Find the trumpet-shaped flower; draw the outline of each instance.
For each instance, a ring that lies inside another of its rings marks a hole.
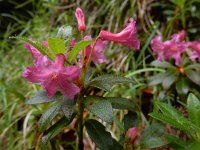
[[[198,59],[199,63],[200,61],[200,40],[198,41],[189,42],[188,47],[192,49],[193,50],[190,56],[190,59],[195,60],[193,59]]]
[[[161,40],[161,36],[157,36],[151,40],[151,45],[154,55],[157,55],[158,56],[158,60],[161,61],[164,59],[164,45],[162,41]]]
[[[34,83],[39,83],[46,91],[49,98],[51,98],[55,95],[56,91],[60,91],[63,95],[67,96],[71,99],[74,99],[74,97],[80,90],[78,86],[74,83],[79,78],[80,74],[80,68],[76,66],[74,66],[64,67],[65,57],[63,54],[58,54],[55,59],[55,62],[50,61],[47,57],[48,56],[43,56],[39,57],[35,60],[34,65],[33,67],[27,67],[25,71],[23,73],[23,77],[30,81]]]
[[[85,19],[84,14],[81,8],[77,8],[75,14],[78,24],[78,29],[81,33],[81,31],[85,31],[86,28],[85,23]]]
[[[137,29],[136,28],[136,21],[131,18],[130,18],[125,28],[120,32],[115,34],[116,33],[110,33],[112,32],[102,30],[99,35],[101,39],[106,40],[107,40],[119,43],[125,45],[126,45],[132,48],[139,49],[140,45],[140,41],[136,38]]]

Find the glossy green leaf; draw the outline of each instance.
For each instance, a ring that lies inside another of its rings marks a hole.
[[[53,101],[59,100],[63,98],[62,97],[61,95],[57,95],[50,99],[48,98],[47,94],[44,90],[40,90],[40,91],[36,93],[33,97],[27,100],[26,99],[26,104],[34,104],[47,103]]]
[[[84,99],[84,103],[86,108],[92,113],[103,120],[104,121],[110,123],[108,124],[112,124],[113,120],[113,114],[111,102],[102,99],[97,101],[98,100],[89,99],[85,98],[87,99]]]
[[[60,54],[58,53],[64,54],[66,52],[65,47],[65,43],[62,39],[58,38],[49,38],[48,41],[48,45],[51,50],[54,54],[55,55]]]
[[[193,64],[189,65],[184,68],[185,70],[196,69],[200,69],[200,64],[198,62],[197,64]]]
[[[74,114],[71,119],[70,117],[70,120],[65,117],[63,117],[52,126],[46,131],[42,138],[41,142],[44,148],[45,145],[46,147],[47,142],[57,135],[58,134],[68,125],[69,125],[75,116]]]
[[[192,70],[185,70],[186,75],[190,80],[199,85],[200,85],[200,74]]]
[[[94,42],[91,40],[84,40],[82,41],[81,41],[74,46],[71,51],[69,55],[68,60],[70,63],[74,58],[75,60],[75,58],[81,50],[83,50],[89,45]]]
[[[55,105],[46,110],[42,115],[40,119],[38,125],[39,123],[39,127],[41,131],[43,131],[48,127],[50,123],[55,117],[59,112],[61,108],[61,107],[60,103],[59,103]]]
[[[190,93],[187,100],[187,105],[189,117],[192,123],[193,123],[199,127],[200,129],[200,102],[196,96],[194,94]]]
[[[64,97],[61,103],[62,107],[61,105],[61,109],[65,116],[66,116],[69,120],[74,112],[75,106],[75,101],[68,99],[70,98]]]
[[[110,133],[111,132],[106,131],[104,126],[99,122],[95,120],[91,119],[85,122],[85,126],[88,134],[92,140],[96,145],[99,148],[103,150],[107,150],[116,149],[122,150],[123,149],[121,145],[116,141],[113,139]]]
[[[116,84],[127,83],[127,84],[130,83],[134,83],[134,81],[128,78],[118,76],[112,75],[103,75],[95,78],[86,85],[91,86],[92,86],[106,91],[111,92],[112,89],[112,85]]]

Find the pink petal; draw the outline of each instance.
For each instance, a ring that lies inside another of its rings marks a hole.
[[[33,59],[35,59],[40,56],[41,56],[41,54],[36,48],[31,45],[27,43],[25,43],[24,46],[24,48],[28,49],[31,53],[33,55],[31,56],[35,58]]]
[[[58,78],[58,82],[61,93],[69,97],[69,98],[73,100],[75,95],[80,91],[80,88],[78,86],[71,82],[66,79],[66,76],[60,74]]]
[[[42,83],[42,87],[46,90],[47,94],[48,97],[51,98],[54,96],[58,88],[58,83],[54,80],[48,80]]]
[[[101,31],[99,35],[101,39],[105,40],[109,40],[115,42],[125,45],[130,46],[128,47],[139,49],[140,45],[140,41],[137,39],[135,35],[137,31],[135,25],[136,21],[135,21],[131,18],[130,18],[128,23],[126,27],[121,32],[114,34],[116,33],[112,33],[108,31]]]

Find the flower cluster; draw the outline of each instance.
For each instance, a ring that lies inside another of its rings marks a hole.
[[[72,37],[69,47],[70,47],[66,54],[59,53],[55,55],[55,60],[53,61],[48,58],[48,56],[44,55],[36,48],[30,44],[26,43],[24,45],[25,48],[29,50],[32,55],[34,59],[34,63],[32,67],[27,67],[23,73],[23,77],[30,81],[34,83],[38,83],[46,90],[48,98],[52,98],[55,94],[58,91],[73,100],[76,94],[80,92],[81,86],[79,83],[80,77],[83,71],[83,62],[86,63],[92,61],[95,63],[103,63],[107,62],[107,60],[103,53],[103,52],[107,45],[107,41],[111,41],[126,45],[132,48],[139,49],[140,45],[139,41],[136,37],[137,30],[136,29],[136,22],[131,18],[125,28],[120,32],[116,34],[112,33],[108,31],[101,31],[95,42],[87,46],[83,51],[79,53],[79,61],[78,65],[66,65],[67,58],[69,55],[71,50],[76,44],[76,40]],[[77,8],[75,14],[77,20],[78,26],[78,30],[83,36],[83,33],[86,29],[85,21],[85,17],[83,12],[81,8]],[[87,35],[81,40],[92,40],[92,35]],[[44,41],[43,44],[49,51],[50,49],[47,41]],[[92,59],[85,62],[84,61],[88,59]]]
[[[185,31],[181,31],[180,33],[172,35],[170,40],[165,40],[167,41],[162,42],[162,37],[159,35],[155,37],[151,40],[151,45],[154,55],[157,55],[157,59],[160,61],[167,60],[171,59],[171,58],[175,60],[175,63],[178,67],[181,63],[181,57],[184,52],[189,48],[193,50],[190,56],[190,59],[195,60],[197,57],[200,62],[200,41],[187,42],[183,39],[185,39]]]

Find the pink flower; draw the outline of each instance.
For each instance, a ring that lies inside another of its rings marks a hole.
[[[127,137],[132,141],[134,141],[136,138],[138,134],[138,129],[135,127],[131,128],[127,131]]]
[[[188,46],[188,45],[184,40],[185,33],[186,32],[182,31],[180,33],[172,35],[172,37],[171,39],[164,42],[161,41],[161,36],[156,36],[151,42],[151,46],[155,55],[158,55],[158,60],[168,60],[172,58],[175,60],[175,63],[178,67],[181,63],[181,56],[186,50]]]
[[[161,40],[161,36],[157,36],[151,40],[151,45],[154,55],[157,55],[158,56],[158,60],[160,61],[164,60],[164,45],[162,41]]]
[[[198,59],[199,63],[200,61],[200,40],[198,41],[189,42],[188,47],[192,49],[193,50],[190,56],[190,58],[191,60]]]
[[[81,31],[85,31],[86,27],[85,25],[85,21],[84,14],[81,8],[76,8],[76,10],[75,14],[78,24],[78,30]]]
[[[139,49],[140,45],[140,41],[135,37],[137,36],[135,36],[137,32],[136,27],[136,21],[133,20],[133,18],[130,18],[129,21],[126,26],[125,29],[124,28],[121,32],[114,34],[116,33],[112,33],[108,31],[101,31],[99,35],[101,39],[105,40],[109,40],[115,42],[125,45],[126,45],[132,48]]]
[[[27,67],[25,71],[23,73],[23,77],[30,81],[34,83],[40,83],[42,87],[46,90],[48,97],[51,98],[55,95],[56,91],[60,91],[62,94],[67,96],[71,99],[74,99],[74,96],[80,91],[79,87],[75,84],[73,83],[79,78],[80,74],[80,68],[76,66],[72,66],[64,67],[65,57],[63,54],[58,54],[55,59],[55,62],[50,61],[47,57],[48,56],[43,56],[39,57],[35,60],[34,65],[33,67]]]
[[[98,39],[95,45],[94,50],[91,56],[91,60],[96,63],[105,63],[107,60],[103,53],[103,51],[106,47],[107,45],[107,41],[103,41],[100,39]],[[94,44],[90,44],[90,45],[86,47],[85,52],[87,58],[89,58],[90,54]],[[92,38],[89,34],[88,36],[86,36],[85,35],[84,40],[92,40]],[[82,51],[80,54],[80,58],[79,62],[81,62],[82,56]]]

